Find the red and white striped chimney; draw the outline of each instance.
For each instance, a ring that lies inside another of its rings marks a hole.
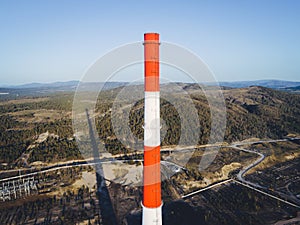
[[[144,178],[143,183],[143,200],[142,204],[143,208],[143,214],[142,225],[162,225],[162,211],[161,188],[160,158],[160,106],[159,73],[159,33],[144,33],[144,70],[145,76],[144,80],[145,100],[144,104],[145,108],[144,115],[144,167],[143,174]]]

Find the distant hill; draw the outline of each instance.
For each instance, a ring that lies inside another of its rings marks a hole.
[[[44,83],[31,83],[20,85],[9,86],[8,88],[16,88],[20,89],[25,88],[51,88],[64,87],[77,86],[79,82],[80,81],[72,81],[62,82]]]
[[[63,82],[43,83],[32,83],[20,85],[5,86],[1,87],[0,85],[0,100],[4,100],[13,99],[19,98],[23,96],[46,96],[57,93],[70,92],[75,92],[80,81],[74,80],[72,81]],[[258,86],[270,88],[280,90],[286,92],[300,93],[300,82],[287,81],[279,80],[258,80],[256,81],[248,81],[226,82],[219,82],[219,84],[223,90],[228,90],[238,88],[245,88],[254,86]],[[80,83],[82,91],[91,91],[108,90],[124,86],[130,84],[126,82],[87,82],[83,83]],[[197,89],[198,84],[189,84],[183,89],[190,89],[195,86]],[[162,84],[161,87],[163,88],[167,88],[168,84]],[[177,85],[181,86],[186,84],[178,82]],[[206,83],[203,85],[209,85],[213,86],[214,84],[210,83]]]
[[[295,86],[297,87],[289,87],[282,89],[285,91],[293,92],[298,93],[300,93],[300,86]]]
[[[223,90],[223,94],[226,102],[227,116],[227,129],[225,139],[230,141],[247,139],[251,137],[268,138],[279,138],[291,133],[300,133],[300,95],[259,86],[250,86],[252,87],[240,88],[236,88]],[[201,97],[201,95],[193,94],[192,97],[195,101],[196,106],[199,105],[199,110],[204,111],[207,106],[205,103],[205,98]],[[186,91],[190,92],[190,88],[187,88]],[[198,115],[206,115],[202,112]],[[202,127],[206,127],[204,121]]]
[[[254,86],[259,86],[277,89],[293,88],[299,86],[300,86],[300,82],[295,81],[275,80],[255,80],[253,81],[245,81],[223,82],[219,82],[220,85],[226,87],[236,88],[240,88]],[[45,83],[31,83],[20,85],[1,86],[4,88],[22,89],[27,88],[25,89],[32,88],[45,88],[49,89],[51,88],[60,89],[75,90],[80,81],[74,80],[72,81],[61,82]],[[91,89],[92,91],[95,87],[99,87],[99,85],[103,86],[105,83],[105,89],[109,89],[119,87],[129,83],[127,82],[87,82],[83,84],[85,84],[87,88]],[[204,84],[210,85],[210,83],[206,83]]]
[[[300,86],[300,82],[289,81],[279,80],[258,80],[254,81],[245,81],[227,82],[220,82],[218,83],[222,86],[236,88],[240,88],[254,86],[259,86],[271,88],[276,89],[282,89],[292,87]]]
[[[274,139],[281,138],[290,133],[296,134],[300,134],[300,95],[259,86],[252,86],[244,88],[227,88],[223,89],[223,93],[226,105],[227,122],[227,126],[225,134],[225,141],[229,142],[242,140],[254,137],[261,138],[269,138]],[[196,84],[190,84],[178,83],[175,85],[179,86],[190,95],[195,107],[198,111],[201,130],[200,137],[200,144],[207,143],[210,133],[210,108],[203,92],[198,89]],[[165,138],[162,143],[164,145],[170,145],[177,144],[179,140],[180,134],[177,128],[180,127],[180,119],[175,109],[166,102],[162,101],[161,106],[161,118],[164,120],[168,127]],[[132,109],[132,117],[134,122],[130,123],[130,128],[137,137],[143,133],[143,101],[139,101]],[[107,132],[99,135],[104,139],[108,137],[111,142],[114,135],[110,122],[110,115],[107,115],[100,123],[96,123],[99,129]],[[162,87],[177,98],[186,98],[180,92],[172,91],[172,84],[167,85],[162,85]],[[111,96],[111,102],[117,94],[117,91],[110,90],[106,92],[106,97]],[[183,114],[189,114],[189,107],[183,107]],[[107,102],[103,102],[103,107],[106,107]],[[101,106],[99,106],[99,112],[101,112]],[[184,104],[183,100],[180,104]],[[125,138],[131,139],[129,136]]]
[[[62,90],[71,91],[76,89],[80,81],[73,80],[73,81],[60,82],[46,83],[31,83],[20,85],[12,85],[3,87],[3,88],[8,89],[42,89],[47,90],[45,89]],[[101,87],[103,86],[104,89],[109,89],[114,88],[125,85],[127,83],[125,82],[82,82],[81,85],[83,85],[89,90],[94,90],[100,86]]]
[[[300,111],[300,95],[285,92],[263,87],[252,86],[248,88],[233,89],[224,91],[224,95],[227,104],[228,122],[228,127],[230,130],[227,135],[228,135],[229,139],[233,139],[237,138],[239,140],[252,136],[261,137],[276,138],[281,137],[289,133],[300,133],[300,117],[299,119]]]
[[[6,100],[19,98],[23,96],[47,96],[52,94],[68,92],[72,92],[76,91],[79,81],[68,81],[66,82],[42,83],[32,83],[20,85],[0,87],[0,100]],[[88,82],[84,83],[81,83],[81,90],[92,91],[107,90],[123,86],[127,83],[124,82]]]

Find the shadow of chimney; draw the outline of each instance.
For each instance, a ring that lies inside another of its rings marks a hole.
[[[97,196],[99,201],[100,213],[103,225],[117,225],[117,221],[112,203],[107,186],[105,180],[103,176],[103,168],[101,163],[99,151],[98,146],[96,141],[91,119],[89,114],[88,109],[86,109],[86,113],[89,129],[89,133],[93,151],[93,160],[95,167],[96,172],[97,190]]]

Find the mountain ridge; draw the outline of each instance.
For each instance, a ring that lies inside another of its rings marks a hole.
[[[222,81],[218,82],[219,85],[222,86],[234,88],[238,88],[254,86],[260,86],[277,89],[293,88],[299,86],[300,86],[300,81],[291,81],[283,80],[269,79],[271,80],[266,80],[232,81]],[[0,88],[11,88],[15,89],[32,88],[51,88],[68,87],[72,87],[76,86],[81,82],[78,80],[73,80],[69,81],[61,81],[46,83],[35,82],[18,85],[0,85]],[[108,83],[113,84],[114,87],[121,86],[125,84],[128,84],[130,82],[119,82],[115,81],[115,82],[111,81],[113,82],[86,82],[86,84],[93,84],[97,83],[104,84]],[[205,83],[205,82],[202,84],[207,85],[213,85],[218,84],[216,83]]]

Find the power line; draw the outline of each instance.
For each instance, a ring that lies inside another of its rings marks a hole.
[[[290,205],[297,208],[300,208],[300,206],[290,202],[286,200],[280,198],[276,196],[275,196],[263,191],[251,186],[248,184],[246,184],[237,180],[233,179],[233,181],[246,187],[256,191],[265,195],[272,198],[282,202]]]

